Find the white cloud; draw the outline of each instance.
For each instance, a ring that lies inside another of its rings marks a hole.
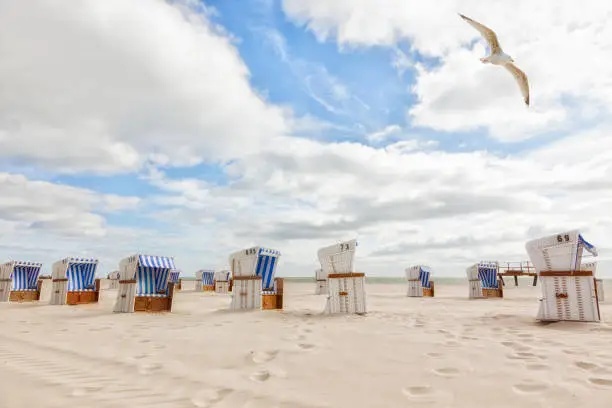
[[[90,171],[108,173],[136,170],[151,155],[161,154],[172,164],[192,164],[202,160],[227,160],[258,149],[271,136],[283,134],[287,128],[281,109],[269,105],[250,88],[248,70],[225,32],[210,22],[197,2],[181,0],[170,4],[161,0],[55,1],[33,0],[26,2],[0,1],[0,32],[0,154],[6,160],[21,160],[65,172]]]
[[[446,131],[469,131],[481,127],[489,130],[492,136],[505,141],[525,139],[544,132],[561,131],[582,121],[605,117],[612,112],[612,55],[612,27],[607,23],[612,13],[612,5],[598,0],[588,0],[581,2],[550,0],[537,3],[525,0],[512,2],[492,1],[484,3],[473,0],[448,0],[427,4],[413,0],[386,0],[375,2],[364,0],[339,0],[331,3],[324,0],[283,0],[283,7],[288,16],[298,24],[307,26],[321,40],[336,40],[340,46],[358,47],[380,45],[394,47],[401,41],[410,41],[412,53],[439,58],[440,65],[433,68],[418,64],[413,92],[418,96],[418,103],[409,109],[413,124]],[[477,59],[486,53],[481,41],[471,50],[466,48],[470,41],[479,39],[479,33],[459,18],[457,12],[465,14],[487,25],[496,31],[503,47],[528,74],[532,92],[532,106],[528,109],[523,105],[518,87],[509,73],[500,68],[481,64]]]

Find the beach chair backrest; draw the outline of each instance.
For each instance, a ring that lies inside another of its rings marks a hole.
[[[171,270],[170,273],[169,282],[178,283],[180,276],[181,271],[174,269],[176,270]]]
[[[224,282],[229,282],[231,273],[227,270],[222,270],[214,272],[214,279],[215,281]]]
[[[579,270],[582,262],[582,258],[585,250],[595,256],[597,256],[597,249],[583,238],[577,229],[532,240],[526,243],[525,247],[532,263],[538,273],[544,271],[574,271]]]
[[[25,261],[12,261],[12,265],[9,267],[11,272],[8,278],[12,280],[11,285],[11,291],[28,290],[36,289],[38,278],[42,264],[40,263]]]
[[[319,249],[317,255],[323,271],[324,275],[343,273],[350,273],[354,272],[354,261],[355,251],[358,244],[356,239],[342,242]]]
[[[214,270],[202,270],[202,274],[201,281],[202,279],[202,284],[206,286],[211,286],[214,284],[214,280],[215,274]]]
[[[236,277],[241,276],[258,276],[262,278],[262,290],[269,290],[273,287],[275,274],[278,266],[278,262],[280,255],[280,251],[274,249],[259,247],[252,247],[237,252],[231,255],[229,260],[232,270],[232,276]]]
[[[174,259],[171,257],[145,255],[137,255],[135,275],[136,283],[136,291],[137,295],[142,296],[161,294],[166,293],[168,286],[170,272],[175,269]]]
[[[498,278],[499,266],[498,262],[490,262],[484,261],[477,264],[478,272],[478,279],[480,279],[483,288],[494,289],[498,289],[499,285]]]
[[[88,258],[67,257],[60,261],[64,265],[65,277],[67,280],[67,291],[80,291],[88,289],[93,289],[95,280],[96,272],[99,261],[98,259]]]

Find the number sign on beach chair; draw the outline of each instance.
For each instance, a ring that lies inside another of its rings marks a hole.
[[[541,321],[580,321],[597,322],[601,321],[594,264],[588,264],[582,265],[582,260],[585,250],[593,256],[597,256],[597,249],[583,238],[577,229],[536,239],[526,242],[526,250],[538,274],[542,291],[537,318]]]
[[[330,314],[341,313],[362,314],[366,314],[365,283],[365,274],[354,272],[354,258],[357,245],[357,239],[343,242],[322,248],[318,252],[318,257],[322,267],[323,273],[327,275],[328,287],[328,294],[325,312]]]

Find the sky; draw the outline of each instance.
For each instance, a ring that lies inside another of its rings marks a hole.
[[[612,222],[612,66],[612,3],[596,0],[489,1],[445,0],[430,3],[414,0],[80,0],[0,0],[0,258],[42,261],[47,274],[52,263],[67,256],[100,258],[100,276],[116,269],[120,259],[136,253],[173,257],[185,277],[202,268],[227,268],[229,253],[255,245],[281,250],[279,276],[314,276],[318,248],[357,237],[356,269],[372,276],[404,276],[404,269],[414,264],[429,264],[437,275],[463,277],[468,266],[481,260],[526,261],[525,241],[576,228],[600,250],[598,275],[612,277],[612,246],[608,243]],[[460,12],[495,29],[503,48],[529,76],[532,106],[526,108],[513,77],[503,68],[479,63],[488,50],[477,32],[456,15]]]

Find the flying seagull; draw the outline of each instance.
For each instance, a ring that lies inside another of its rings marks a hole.
[[[503,51],[500,45],[495,32],[483,25],[466,16],[459,13],[459,16],[480,32],[480,33],[488,43],[490,50],[490,55],[479,59],[483,63],[491,63],[491,64],[505,67],[513,76],[517,82],[519,86],[526,105],[529,106],[529,86],[526,74],[515,65],[513,59]]]

